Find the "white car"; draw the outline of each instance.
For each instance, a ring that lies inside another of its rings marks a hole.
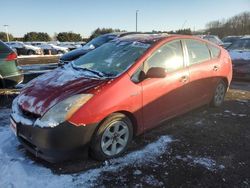
[[[10,47],[19,55],[41,55],[43,54],[43,50],[41,48],[26,44],[22,42],[6,42],[6,44]]]
[[[42,48],[45,55],[46,54],[53,54],[51,55],[58,54],[63,54],[68,52],[69,50],[68,48],[54,45],[55,44],[40,44],[42,45],[38,45],[38,47]]]

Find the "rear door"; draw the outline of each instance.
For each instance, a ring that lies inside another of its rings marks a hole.
[[[203,104],[208,103],[214,90],[214,86],[216,83],[216,72],[220,68],[217,60],[211,58],[211,54],[206,42],[205,44],[205,42],[193,39],[187,39],[183,40],[187,53],[187,57],[189,68],[190,79],[187,88],[189,96],[189,108],[192,109]]]
[[[183,51],[182,45],[180,40],[174,40],[176,41],[169,42],[165,44],[154,52],[148,60],[144,64],[144,72],[146,72],[152,67],[163,67],[166,71],[166,78],[150,78],[143,81],[141,83],[143,91],[143,118],[145,129],[148,129],[156,125],[162,121],[185,111],[186,95],[186,90],[185,86],[188,82],[189,76],[188,68],[185,68],[184,64]]]

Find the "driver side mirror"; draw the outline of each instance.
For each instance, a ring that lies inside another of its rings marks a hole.
[[[148,78],[162,78],[166,77],[166,73],[164,68],[160,67],[152,67],[147,71],[146,76]]]

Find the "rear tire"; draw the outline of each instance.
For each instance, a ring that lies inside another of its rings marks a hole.
[[[225,95],[226,93],[227,88],[225,83],[222,79],[218,84],[215,89],[213,98],[211,102],[211,106],[215,107],[219,107],[223,104]]]
[[[90,150],[92,157],[98,160],[104,160],[120,156],[127,148],[132,139],[133,135],[133,130],[132,123],[128,117],[123,114],[119,113],[114,113],[102,122],[95,134],[92,140]]]

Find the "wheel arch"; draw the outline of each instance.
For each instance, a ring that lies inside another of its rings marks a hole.
[[[229,87],[229,82],[227,78],[228,77],[220,77],[221,80],[225,83],[227,88]]]
[[[132,123],[133,129],[133,138],[136,134],[137,136],[138,128],[138,123],[135,117],[131,112],[123,110],[119,110],[121,111],[115,111],[111,113],[104,118],[99,122],[97,127],[96,127],[94,132],[92,136],[92,139],[94,135],[98,130],[104,121],[108,118],[114,114],[115,114],[119,113],[124,115],[129,118],[129,119]]]
[[[133,136],[135,136],[137,134],[138,130],[138,124],[137,120],[133,114],[131,112],[127,111],[118,111],[114,113],[119,113],[123,114],[129,118],[132,123],[133,129]]]

